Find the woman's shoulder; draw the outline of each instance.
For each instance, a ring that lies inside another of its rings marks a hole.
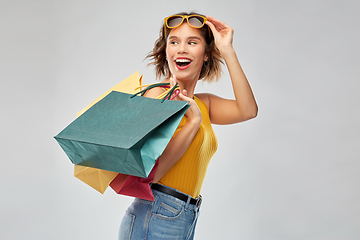
[[[166,91],[166,89],[160,86],[161,87],[155,87],[151,89],[150,89],[147,91],[146,92],[143,96],[145,97],[152,98],[156,98],[160,95]],[[165,84],[165,81],[164,82]]]
[[[196,97],[206,104],[206,105],[209,109],[210,103],[210,98],[209,98],[211,94],[207,93],[198,93],[193,95],[195,95],[195,97]]]

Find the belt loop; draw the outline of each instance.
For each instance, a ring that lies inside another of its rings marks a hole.
[[[196,205],[197,208],[200,208],[202,201],[202,197],[200,194],[199,196],[195,205]]]
[[[189,206],[191,198],[191,196],[188,196],[188,198],[185,206],[186,210]]]

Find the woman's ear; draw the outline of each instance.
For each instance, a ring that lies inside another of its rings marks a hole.
[[[208,61],[208,55],[206,53],[204,56],[204,62]]]

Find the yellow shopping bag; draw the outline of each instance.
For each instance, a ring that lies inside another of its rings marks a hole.
[[[103,194],[109,185],[118,174],[118,173],[100,169],[82,166],[80,165],[74,165],[74,176],[80,180],[87,184],[96,190]]]

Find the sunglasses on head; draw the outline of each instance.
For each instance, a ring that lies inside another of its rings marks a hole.
[[[203,16],[199,15],[174,15],[167,17],[164,19],[165,31],[165,38],[166,36],[166,28],[172,29],[175,28],[179,27],[184,21],[185,18],[188,24],[188,25],[194,28],[202,28],[207,20],[207,18]],[[210,35],[210,30],[209,32],[209,37]]]

